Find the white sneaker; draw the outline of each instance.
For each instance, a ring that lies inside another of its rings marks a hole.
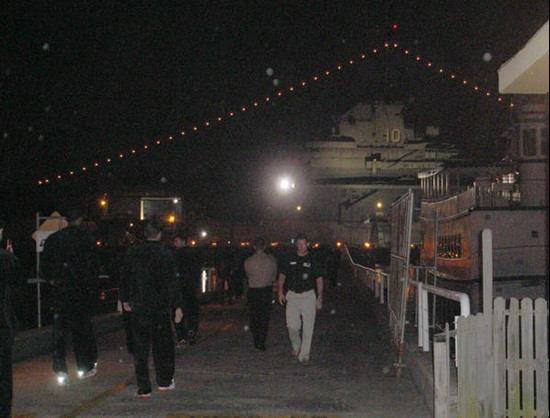
[[[165,386],[159,386],[158,389],[159,392],[165,392],[173,390],[177,387],[173,378],[170,384],[171,385]]]
[[[149,399],[152,397],[152,393],[151,391],[145,392],[138,389],[138,390],[136,393],[136,397],[140,398],[141,399]]]
[[[66,387],[68,384],[68,376],[66,372],[58,372],[57,374],[56,372],[57,385],[61,387]]]
[[[79,370],[77,373],[79,379],[83,380],[84,379],[95,376],[97,373],[97,363],[95,363],[93,367],[90,370],[86,371]]]

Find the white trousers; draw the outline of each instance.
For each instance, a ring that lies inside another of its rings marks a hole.
[[[286,322],[293,351],[298,354],[299,360],[309,360],[311,346],[316,314],[316,295],[314,289],[303,293],[296,293],[292,291],[288,291],[286,295],[287,304],[286,305]]]

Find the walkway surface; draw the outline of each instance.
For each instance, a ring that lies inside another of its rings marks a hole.
[[[266,352],[255,350],[247,325],[247,307],[240,303],[229,306],[207,305],[202,306],[202,321],[197,345],[179,350],[176,362],[176,390],[165,393],[155,392],[149,401],[136,398],[132,359],[125,351],[123,330],[99,337],[100,351],[98,373],[95,377],[82,381],[73,378],[67,388],[56,387],[49,357],[43,356],[16,363],[14,367],[14,416],[43,417],[55,416],[118,417],[239,416],[392,417],[430,417],[407,372],[397,379],[393,364],[396,360],[395,351],[376,319],[373,310],[376,302],[342,273],[340,285],[325,292],[325,306],[317,318],[312,351],[312,365],[304,366],[296,362],[291,355],[285,324],[283,307],[275,304]],[[74,363],[71,369],[74,376]]]

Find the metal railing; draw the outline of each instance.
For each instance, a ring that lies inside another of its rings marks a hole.
[[[435,296],[439,296],[449,300],[459,302],[460,306],[460,316],[470,316],[470,297],[465,293],[455,291],[431,285],[426,282],[428,274],[432,274],[435,279],[442,274],[433,269],[425,269],[426,273],[424,282],[419,280],[409,280],[410,284],[416,287],[416,298],[415,321],[418,333],[418,346],[422,348],[426,353],[430,350],[429,331],[430,327],[429,322],[430,313],[429,308],[428,293],[434,295],[434,299],[432,305],[432,327],[436,328],[436,319],[437,313]],[[415,276],[418,277],[418,268],[412,267],[415,271]]]
[[[364,282],[367,286],[374,294],[381,304],[385,304],[385,294],[389,278],[389,275],[378,269],[378,270],[367,267],[355,262],[352,257],[347,246],[344,246],[348,258],[352,266],[356,268],[355,272],[356,278],[360,278],[358,276],[360,273]]]
[[[466,293],[449,290],[427,282],[428,275],[433,275],[433,283],[437,283],[437,277],[443,277],[444,274],[434,269],[417,266],[411,267],[414,272],[412,275],[416,280],[410,279],[408,284],[416,288],[415,326],[417,326],[418,344],[425,352],[430,352],[430,328],[436,329],[436,322],[437,310],[436,297],[444,298],[449,301],[454,301],[459,303],[460,307],[460,316],[469,316],[471,312],[470,307],[470,298]],[[386,302],[385,296],[390,278],[390,275],[379,270],[364,266],[354,261],[347,246],[343,246],[351,265],[355,268],[354,273],[356,278],[361,279],[374,294],[375,298],[379,299],[381,305]],[[430,314],[428,294],[433,295],[432,310],[432,320],[430,326]],[[425,272],[423,280],[419,279],[419,272],[423,270]]]

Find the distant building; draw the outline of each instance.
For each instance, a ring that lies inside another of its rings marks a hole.
[[[368,242],[378,246],[389,247],[389,234],[388,215],[393,201],[411,188],[416,189],[420,187],[417,175],[420,171],[436,169],[458,153],[455,149],[441,140],[438,127],[427,126],[422,135],[415,134],[414,127],[406,123],[404,113],[405,105],[374,102],[357,105],[341,116],[333,135],[327,139],[308,143],[310,177],[312,182],[308,195],[309,204],[307,209],[309,219],[328,224],[332,239],[357,244]]]

